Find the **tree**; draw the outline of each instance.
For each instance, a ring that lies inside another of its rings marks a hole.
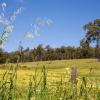
[[[44,53],[44,49],[42,44],[41,44],[37,46],[36,51],[36,56],[37,54],[36,59],[41,61],[43,58]]]
[[[4,51],[0,50],[0,64],[5,63],[6,63],[6,62],[8,58],[8,53],[6,52],[2,52]]]
[[[90,22],[84,26],[85,31],[86,29],[86,34],[84,39],[82,39],[81,44],[81,46],[85,46],[89,47],[89,43],[90,44],[94,42],[96,44],[95,49],[95,56],[100,59],[100,51],[99,53],[100,49],[100,19],[96,19],[96,20],[93,21],[95,22]]]

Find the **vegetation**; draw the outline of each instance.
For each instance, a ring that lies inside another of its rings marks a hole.
[[[92,48],[83,48],[79,47],[75,48],[76,47],[69,47],[71,46],[67,47],[63,46],[60,48],[51,48],[49,45],[43,48],[42,44],[41,46],[40,44],[39,46],[33,49],[29,50],[29,48],[25,49],[26,50],[21,49],[21,51],[10,52],[10,53],[5,52],[1,51],[0,54],[0,63],[8,62],[15,63],[16,63],[19,58],[20,63],[21,62],[28,62],[39,61],[43,61],[58,60],[62,60],[71,59],[75,59],[90,58],[95,58],[95,49],[91,47]]]
[[[98,62],[94,59],[81,59],[84,58],[96,58],[94,57],[100,58],[100,19],[96,19],[95,21],[85,25],[85,27],[84,27],[87,32],[84,39],[80,42],[81,46],[79,47],[72,47],[68,46],[68,47],[63,46],[59,48],[52,48],[48,45],[49,46],[44,47],[40,44],[35,48],[30,50],[29,48],[25,49],[23,49],[23,45],[19,45],[18,51],[8,53],[1,49],[2,45],[7,39],[8,38],[8,34],[12,31],[13,27],[12,25],[6,27],[3,32],[0,38],[0,66],[1,70],[0,75],[0,100],[100,100],[100,62]],[[96,42],[96,47],[93,47],[89,45],[94,41]],[[71,60],[73,59],[78,59],[76,60]],[[26,63],[26,62],[30,62],[31,63]],[[70,60],[65,60],[68,59]],[[56,61],[51,61],[54,60]]]
[[[0,88],[0,100],[45,100],[43,99],[50,100],[94,100],[99,100],[100,98],[100,74],[100,69],[99,71],[100,66],[100,62],[98,62],[94,59],[82,59],[80,60],[75,60],[49,61],[48,62],[46,61],[25,63],[13,64],[1,65]],[[3,69],[4,67],[4,65],[7,69]],[[73,66],[74,68],[74,69],[72,68]]]
[[[81,44],[84,48],[84,46],[89,48],[89,44],[93,42],[97,43],[96,44],[95,50],[95,54],[98,59],[100,59],[100,19],[96,19],[96,20],[93,21],[95,22],[90,22],[84,26],[84,28],[87,32],[84,39],[81,41]]]

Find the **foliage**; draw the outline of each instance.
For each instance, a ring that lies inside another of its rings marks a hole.
[[[18,63],[16,67],[12,66],[11,66],[9,70],[8,70],[3,74],[1,79],[0,80],[0,100],[93,100],[99,100],[100,98],[100,92],[97,81],[95,87],[94,84],[91,79],[88,78],[90,77],[79,77],[75,74],[79,74],[76,71],[76,69],[72,69],[72,71],[72,73],[70,72],[70,74],[66,74],[69,72],[67,72],[64,74],[68,77],[67,79],[62,76],[61,76],[60,80],[57,80],[51,84],[49,84],[48,75],[48,71],[46,67],[45,66],[40,70],[36,68],[35,71],[35,73],[30,76],[29,75],[29,80],[28,84],[30,85],[26,85],[23,89],[20,85],[19,87],[17,84],[17,74],[18,70],[15,68],[18,68]],[[71,71],[71,69],[70,68],[68,69],[67,67],[67,71],[70,71]],[[75,70],[75,73],[73,74],[74,71],[73,70]],[[91,72],[88,74],[92,74]],[[21,92],[21,87],[22,89],[22,91]]]
[[[0,57],[0,61],[1,63],[5,63],[6,61],[7,60],[12,63],[16,63],[18,58],[19,60],[19,62],[26,62],[39,61],[43,61],[58,60],[62,60],[71,59],[75,59],[90,58],[94,58],[95,56],[95,49],[91,47],[92,48],[84,48],[76,47],[78,48],[72,47],[67,46],[69,47],[62,46],[61,48],[52,48],[48,45],[49,46],[44,47],[41,45],[40,45],[35,48],[30,50],[29,48],[23,49],[21,51],[17,51],[8,53],[2,51],[0,52],[1,56]],[[6,54],[6,58],[5,56]]]
[[[100,19],[96,19],[96,20],[93,21],[95,22],[90,22],[84,26],[85,31],[86,29],[86,34],[84,39],[82,39],[81,44],[82,47],[89,47],[90,43],[95,42],[96,43],[96,47],[95,54],[97,58],[100,58]]]

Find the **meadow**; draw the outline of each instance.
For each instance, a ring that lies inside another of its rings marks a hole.
[[[23,63],[11,64],[6,64],[0,65],[0,100],[100,100],[100,62],[99,62],[95,59],[78,59],[74,60],[64,60],[58,61],[60,60],[52,61],[45,61],[31,62]],[[72,77],[71,73],[72,67],[75,67],[77,70],[77,75],[72,81],[71,77]]]

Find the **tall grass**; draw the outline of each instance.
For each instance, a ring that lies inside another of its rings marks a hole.
[[[0,76],[1,77],[0,84],[0,100],[100,100],[100,91],[97,80],[96,82],[95,80],[96,87],[95,85],[94,87],[94,83],[87,77],[79,77],[76,75],[72,73],[71,74],[69,78],[65,79],[64,78],[62,75],[60,80],[55,82],[51,84],[49,84],[48,75],[48,71],[46,67],[44,65],[40,72],[40,69],[35,69],[35,73],[33,75],[29,76],[29,82],[28,86],[26,86],[21,92],[20,89],[22,87],[17,86],[17,69],[19,65],[17,63],[17,66],[11,66],[8,71],[7,69],[4,74]]]

